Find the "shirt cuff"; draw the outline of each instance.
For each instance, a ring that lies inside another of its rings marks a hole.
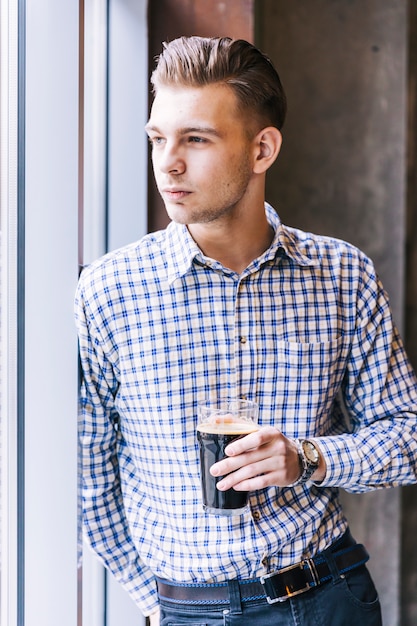
[[[356,447],[355,439],[354,435],[333,436],[312,438],[310,440],[317,445],[326,463],[326,475],[324,479],[318,483],[313,483],[321,487],[346,487],[357,483],[361,475],[361,459]]]

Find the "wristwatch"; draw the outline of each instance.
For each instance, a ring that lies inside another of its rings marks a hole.
[[[296,440],[295,441],[297,445],[301,474],[297,481],[288,486],[295,486],[301,484],[303,484],[308,481],[319,466],[320,459],[320,455],[318,450],[313,442],[306,439]]]

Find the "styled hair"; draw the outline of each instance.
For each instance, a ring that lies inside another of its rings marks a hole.
[[[193,37],[181,37],[170,42],[163,42],[163,50],[157,59],[157,64],[151,78],[154,93],[157,93],[159,87],[177,85],[189,87],[199,87],[219,83],[227,85],[234,91],[241,109],[255,115],[263,126],[275,126],[280,130],[284,123],[286,111],[286,97],[278,74],[269,58],[249,42],[239,39],[235,40],[227,37],[214,38]]]

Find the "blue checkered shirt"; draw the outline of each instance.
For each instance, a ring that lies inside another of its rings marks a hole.
[[[266,204],[267,217],[276,232],[271,246],[239,275],[202,254],[185,226],[171,223],[165,231],[154,233],[93,263],[82,272],[76,302],[83,380],[81,396],[80,431],[85,536],[96,553],[124,586],[145,614],[154,611],[157,601],[155,575],[176,582],[210,582],[252,578],[291,564],[322,550],[346,531],[347,524],[338,500],[338,487],[355,492],[416,482],[417,383],[392,320],[387,297],[367,256],[345,242],[284,227],[273,209]],[[260,403],[260,425],[273,425],[289,437],[307,437],[317,441],[327,462],[327,476],[319,486],[311,483],[291,488],[268,487],[250,494],[250,511],[240,516],[224,517],[206,514],[202,509],[197,441],[195,435],[197,402],[217,396],[248,398]]]

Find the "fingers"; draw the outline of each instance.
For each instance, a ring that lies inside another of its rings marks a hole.
[[[217,489],[222,490],[233,489],[251,491],[269,486],[283,486],[293,483],[298,477],[300,471],[297,448],[294,442],[288,439],[277,429],[270,427],[265,427],[230,444],[226,449],[227,458],[213,465],[210,471],[213,476],[221,476],[222,480],[217,483]]]
[[[160,622],[160,611],[158,610],[157,612],[152,614],[149,618],[150,622],[150,626],[159,626]]]
[[[225,452],[229,457],[238,455],[250,450],[264,445],[277,434],[280,434],[278,430],[272,428],[267,430],[273,431],[270,433],[266,432],[262,429],[260,429],[242,437],[231,443],[226,447]]]
[[[267,486],[272,476],[274,468],[271,461],[267,460],[262,460],[256,463],[247,464],[242,467],[223,476],[222,480],[217,483],[217,488],[222,491],[232,488],[238,491],[252,491],[256,489],[260,489]]]

